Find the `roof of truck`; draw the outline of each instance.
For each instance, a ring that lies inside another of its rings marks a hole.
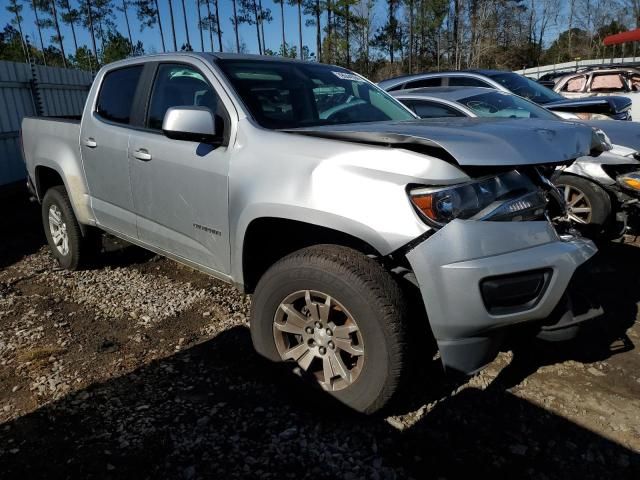
[[[131,57],[126,60],[132,60],[136,58],[149,58],[171,56],[188,56],[193,57],[195,56],[209,60],[216,59],[225,60],[229,59],[234,60],[249,60],[272,61],[282,62],[305,63],[316,63],[297,59],[279,56],[248,54],[227,53],[219,52],[205,52],[181,51],[179,52],[170,52],[150,54],[137,57]]]

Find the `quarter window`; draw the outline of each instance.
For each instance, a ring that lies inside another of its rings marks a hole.
[[[109,121],[124,124],[129,124],[135,92],[143,69],[143,65],[139,65],[110,71],[106,74],[103,80],[96,107],[96,113],[102,118]]]
[[[215,114],[217,110],[218,98],[215,92],[199,71],[189,66],[176,64],[163,64],[159,66],[154,85],[150,103],[147,125],[150,129],[160,130],[167,110],[172,107],[189,106],[199,106],[208,108]]]

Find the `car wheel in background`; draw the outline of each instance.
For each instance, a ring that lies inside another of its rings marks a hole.
[[[595,239],[599,239],[609,236],[614,228],[611,199],[605,190],[595,183],[580,177],[572,175],[562,175],[554,182],[563,195],[567,205],[567,218],[581,231],[586,235]]]

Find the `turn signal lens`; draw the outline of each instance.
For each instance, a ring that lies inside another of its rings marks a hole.
[[[621,187],[637,191],[640,191],[640,172],[635,172],[637,173],[632,173],[618,176],[616,179],[617,182]]]

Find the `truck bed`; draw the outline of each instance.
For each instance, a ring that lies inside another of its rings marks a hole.
[[[80,120],[76,118],[44,117],[25,117],[22,122],[21,134],[23,147],[24,159],[29,177],[36,190],[36,195],[40,198],[44,193],[41,183],[43,171],[48,179],[56,175],[63,181],[77,217],[83,224],[91,223],[88,194],[85,183],[80,152]]]
[[[30,178],[35,181],[35,165],[48,166],[57,170],[62,163],[69,161],[80,164],[79,138],[80,134],[80,120],[67,118],[45,117],[25,117],[22,122],[21,133],[25,163]]]

